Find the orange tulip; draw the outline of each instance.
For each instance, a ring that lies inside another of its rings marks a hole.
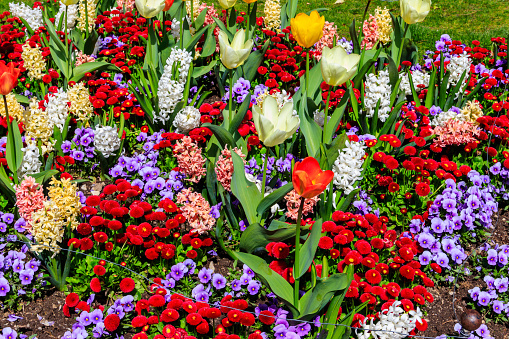
[[[164,11],[168,11],[170,9],[174,2],[174,0],[165,0],[165,6],[163,10]]]
[[[318,162],[314,157],[307,157],[301,162],[295,164],[292,176],[293,185],[296,192],[301,196],[305,198],[312,198],[322,193],[332,180],[335,174],[330,170],[322,171]]]
[[[12,90],[17,84],[17,80],[20,73],[20,69],[14,68],[14,64],[11,62],[7,65],[0,63],[0,94],[5,95],[9,94]]]

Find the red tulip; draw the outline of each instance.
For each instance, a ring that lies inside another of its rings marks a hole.
[[[12,90],[17,84],[17,80],[20,73],[20,69],[14,68],[14,64],[12,62],[7,65],[0,63],[0,94],[5,95],[9,94]]]
[[[301,162],[295,163],[292,179],[295,191],[304,198],[312,198],[322,193],[332,180],[334,175],[334,174],[331,170],[322,171],[318,162],[314,157],[307,157]]]
[[[174,2],[174,0],[165,0],[165,6],[163,10],[164,11],[168,11],[170,9]]]

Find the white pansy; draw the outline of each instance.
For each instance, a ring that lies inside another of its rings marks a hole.
[[[192,56],[190,52],[176,48],[173,48],[164,68],[164,72],[159,81],[158,91],[159,105],[159,112],[154,112],[154,122],[160,122],[164,123],[168,121],[178,102],[182,101],[187,77],[192,60]]]
[[[346,195],[353,191],[356,187],[353,186],[355,182],[362,179],[362,166],[364,162],[365,151],[366,145],[362,142],[356,142],[347,140],[343,149],[339,151],[339,155],[334,164],[333,169],[334,175],[333,184],[339,189],[343,190]]]
[[[378,77],[372,73],[368,75],[365,81],[365,93],[364,102],[366,109],[366,116],[369,118],[373,117],[378,102],[380,99],[380,104],[378,112],[378,119],[383,122],[388,118],[391,111],[390,102],[391,88],[388,70],[379,72]]]
[[[186,133],[200,126],[200,121],[201,115],[198,109],[194,107],[190,106],[186,106],[177,114],[172,124],[177,128],[177,133]]]
[[[115,155],[115,151],[117,151],[120,147],[121,142],[116,128],[111,126],[100,126],[95,128],[94,135],[94,145],[98,151],[100,151],[105,158]]]

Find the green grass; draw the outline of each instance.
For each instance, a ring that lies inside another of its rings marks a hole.
[[[483,46],[489,47],[491,43],[490,38],[500,36],[509,38],[509,8],[507,0],[432,0],[432,8],[427,18],[421,23],[412,25],[410,29],[414,40],[419,49],[421,56],[426,49],[434,49],[434,43],[443,34],[449,34],[452,39],[468,43],[474,40],[480,40]],[[329,11],[321,13],[329,21],[335,22],[338,27],[339,35],[349,38],[349,26],[354,18],[358,29],[368,0],[346,0],[341,4],[335,4],[335,0],[299,0],[299,12],[307,12],[317,8],[329,8]],[[399,1],[372,0],[368,13],[373,14],[377,6],[386,7],[395,15],[399,15]],[[246,10],[247,6],[239,0],[235,8]],[[260,0],[258,6],[259,15],[263,15],[263,1]],[[218,2],[214,0],[215,6],[219,8]]]
[[[9,3],[13,2],[16,3],[24,3],[30,6],[32,6],[36,0],[0,0],[0,13],[2,13],[5,11],[9,11]]]

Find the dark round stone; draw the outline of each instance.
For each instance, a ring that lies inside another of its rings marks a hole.
[[[478,329],[481,325],[482,323],[482,318],[479,312],[476,311],[471,309],[467,309],[461,316],[461,317],[460,321],[463,328],[469,331],[474,331]]]

